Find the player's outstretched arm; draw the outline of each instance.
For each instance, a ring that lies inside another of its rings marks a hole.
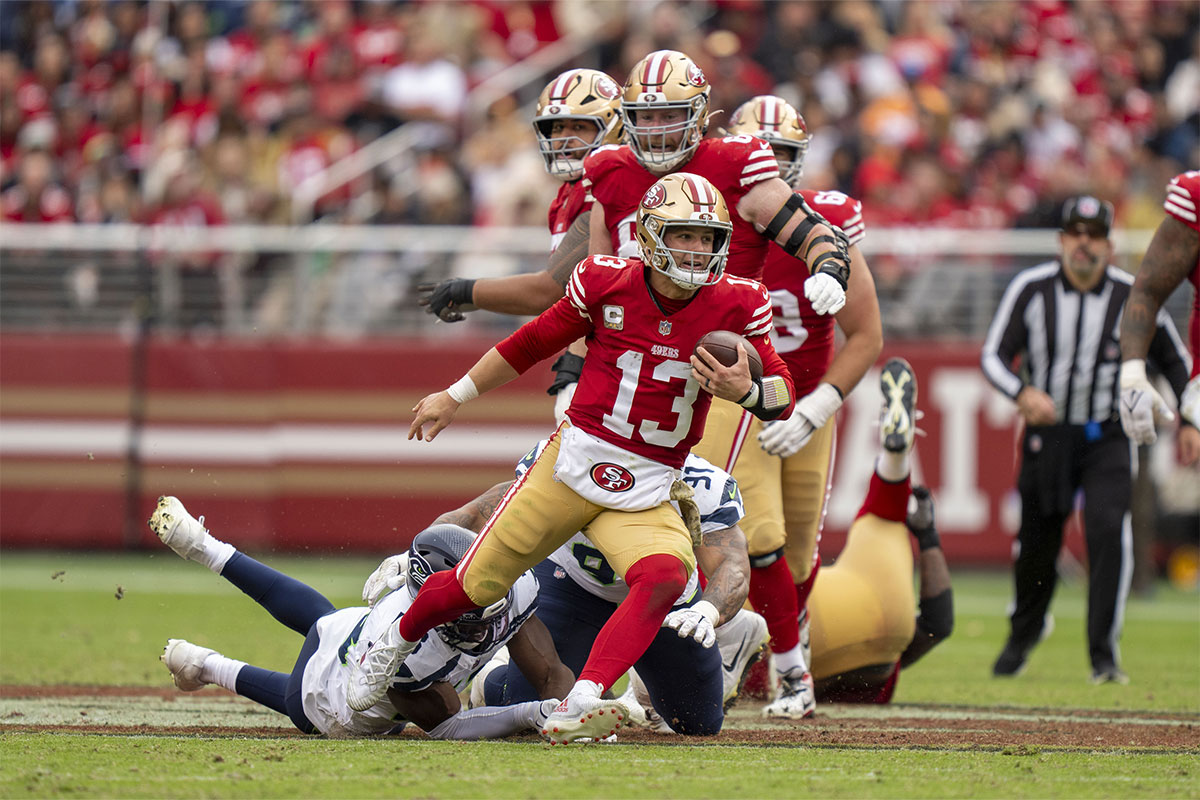
[[[919,576],[920,580],[919,607],[914,637],[901,656],[900,663],[902,668],[906,668],[918,660],[951,634],[954,620],[952,585],[948,568],[934,521],[932,495],[926,487],[915,486],[912,493],[917,501],[917,509],[905,521],[906,526],[919,544]]]
[[[483,707],[462,711],[461,701],[451,685],[445,681],[439,681],[425,689],[415,692],[402,692],[394,688],[388,690],[388,698],[401,716],[417,725],[432,738],[448,740],[476,740],[498,738],[540,726],[549,712],[544,701],[535,701],[502,707]]]
[[[712,604],[718,611],[718,627],[731,619],[743,606],[748,596],[750,568],[746,538],[739,526],[735,525],[728,528],[703,534],[703,545],[695,549],[698,566],[708,578],[708,583],[702,598]]]
[[[446,512],[436,518],[432,524],[453,524],[473,532],[478,533],[497,508],[501,500],[514,481],[506,481],[492,487],[476,498],[457,509]]]
[[[589,233],[588,214],[582,214],[569,228],[558,248],[550,254],[546,270],[496,278],[471,279],[457,278],[434,284],[418,285],[418,304],[444,321],[455,322],[463,320],[465,312],[481,309],[506,314],[529,316],[540,314],[563,296],[566,284],[575,266],[588,255]]]
[[[1156,331],[1158,311],[1173,291],[1184,281],[1200,255],[1200,234],[1175,218],[1167,216],[1159,225],[1143,259],[1124,309],[1120,334],[1121,360],[1145,359]]]
[[[428,395],[420,401],[412,410],[416,415],[410,426],[408,438],[431,441],[451,423],[460,405],[516,378],[519,374],[495,349],[491,348],[464,377],[446,390]],[[430,426],[428,432],[423,431],[426,425]]]
[[[541,620],[532,615],[507,645],[512,660],[542,699],[564,699],[576,681],[570,668],[561,662],[549,630]]]

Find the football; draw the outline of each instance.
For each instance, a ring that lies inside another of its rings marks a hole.
[[[761,378],[763,373],[763,364],[757,351],[751,343],[744,337],[734,332],[726,330],[717,330],[705,334],[697,343],[696,348],[702,347],[711,355],[724,366],[733,366],[737,361],[737,342],[741,343],[746,352],[750,370],[751,377],[755,379]]]

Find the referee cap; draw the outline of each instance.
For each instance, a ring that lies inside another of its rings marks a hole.
[[[1112,204],[1089,195],[1083,195],[1070,198],[1064,204],[1062,214],[1062,230],[1067,231],[1074,231],[1081,225],[1085,226],[1089,233],[1099,233],[1107,237],[1112,225],[1114,214],[1114,208]]]

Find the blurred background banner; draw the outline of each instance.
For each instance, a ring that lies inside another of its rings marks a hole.
[[[1017,270],[1053,257],[1062,199],[1085,192],[1115,203],[1117,266],[1136,272],[1172,175],[1200,166],[1200,8],[1189,0],[1093,2],[764,2],[760,0],[693,2],[290,0],[163,1],[12,0],[0,3],[0,545],[117,548],[145,544],[144,521],[159,492],[178,493],[240,543],[264,547],[395,551],[435,515],[508,476],[512,463],[550,428],[549,370],[540,368],[464,413],[458,424],[430,446],[405,441],[412,403],[453,380],[521,320],[477,312],[455,326],[437,322],[414,304],[417,283],[543,269],[549,245],[545,214],[558,186],[546,173],[530,124],[537,95],[552,77],[570,67],[598,67],[622,82],[633,64],[655,48],[683,49],[703,68],[714,88],[710,107],[728,112],[756,94],[778,93],[802,111],[812,135],[803,187],[846,192],[864,202],[865,252],[878,285],[888,354],[907,357],[919,372],[927,438],[919,442],[917,475],[936,489],[948,556],[957,562],[1005,562],[1015,524],[1013,411],[985,384],[977,364],[978,348],[1003,289]],[[835,554],[869,476],[878,398],[873,374],[852,395],[842,415],[834,490],[822,550]],[[1195,541],[1200,522],[1200,481],[1176,468],[1168,435],[1144,457],[1134,516],[1149,534]],[[1166,306],[1182,330],[1188,299],[1183,289]],[[718,136],[726,117],[716,113],[709,134]]]

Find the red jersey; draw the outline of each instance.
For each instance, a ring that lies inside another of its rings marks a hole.
[[[761,279],[768,240],[736,212],[739,201],[757,184],[779,176],[777,163],[768,142],[746,134],[718,138],[702,140],[691,158],[677,170],[697,174],[709,180],[722,195],[732,218],[733,229],[726,272],[739,277]],[[643,195],[660,177],[646,170],[637,160],[631,148],[626,145],[612,145],[599,148],[585,158],[583,183],[587,184],[593,198],[605,207],[605,223],[612,237],[613,252],[620,256],[634,257],[638,255],[636,239],[636,214]]]
[[[770,343],[771,313],[766,288],[757,282],[725,275],[718,283],[701,288],[682,309],[664,314],[650,290],[644,264],[638,260],[593,255],[576,266],[562,300],[496,346],[499,353],[518,373],[557,353],[583,335],[589,349],[568,415],[573,425],[606,442],[679,470],[691,449],[701,437],[712,398],[692,377],[689,359],[698,340],[709,331],[723,329],[743,333],[761,356],[765,374],[782,376],[792,391],[792,382],[786,366]]]
[[[593,202],[592,197],[582,179],[563,183],[549,208],[548,221],[551,237],[551,252],[556,250],[570,227],[579,216],[589,211]]]
[[[1168,185],[1164,208],[1168,215],[1178,220],[1200,234],[1200,171],[1190,171],[1181,174],[1172,179]],[[1189,343],[1193,358],[1192,378],[1200,374],[1200,257],[1193,266],[1188,277],[1193,286],[1193,306],[1189,330]]]
[[[775,347],[787,364],[795,383],[798,396],[804,396],[816,387],[832,362],[835,342],[835,316],[816,314],[804,293],[804,282],[810,275],[803,261],[789,255],[778,244],[770,243],[762,280],[768,288],[774,309]],[[799,194],[831,224],[840,227],[846,234],[851,245],[862,241],[865,231],[861,202],[837,191],[820,191],[800,190]]]

